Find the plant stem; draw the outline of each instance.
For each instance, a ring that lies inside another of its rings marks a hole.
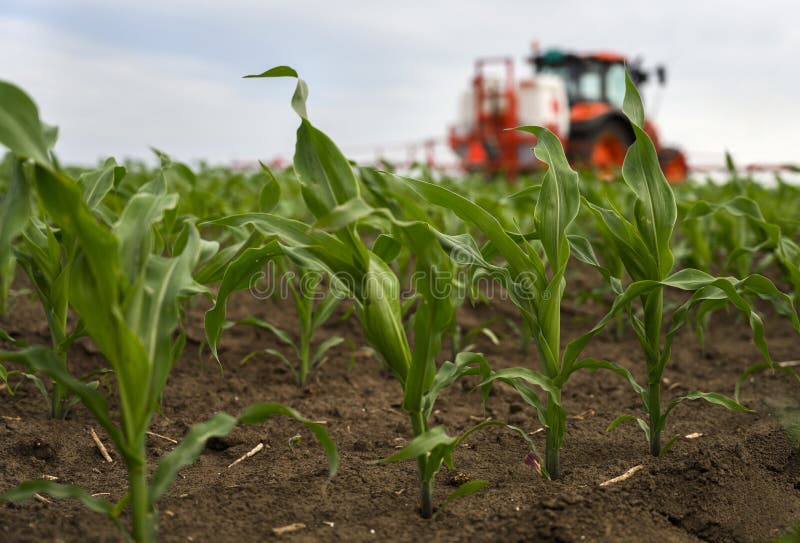
[[[311,333],[306,333],[306,330],[301,330],[300,345],[300,365],[298,379],[301,385],[305,385],[307,383],[310,373],[310,353]]]
[[[648,346],[646,357],[648,384],[647,408],[649,416],[650,436],[650,453],[654,456],[659,456],[661,451],[660,439],[661,435],[661,386],[662,374],[658,369],[660,365],[661,349],[661,329],[663,305],[663,288],[659,288],[645,297],[644,306],[645,329]]]
[[[650,454],[657,457],[660,455],[661,449],[660,411],[661,407],[660,397],[661,389],[660,381],[657,383],[649,383],[648,390],[649,415],[650,437]]]
[[[53,386],[51,398],[51,418],[56,419],[64,418],[63,406],[64,398],[64,387],[56,381],[53,381]],[[60,360],[62,369],[67,371],[67,359],[65,350],[63,348],[63,343],[66,336],[65,331],[55,330],[51,325],[51,332],[53,335],[53,347]]]
[[[540,352],[545,362],[545,370],[551,378],[557,378],[561,371],[560,327],[561,309],[564,282],[562,278],[561,283],[553,287],[550,300],[546,300],[543,333],[548,349]],[[545,415],[548,424],[546,430],[545,467],[551,480],[559,479],[559,450],[563,437],[565,421],[564,411],[560,405],[560,385],[557,394],[547,393]]]
[[[428,456],[426,453],[417,457],[419,475],[420,491],[420,513],[422,517],[427,519],[432,517],[433,511],[432,499],[434,480],[425,480],[426,476]],[[415,437],[426,431],[426,424],[421,413],[411,413],[412,432]]]
[[[545,457],[545,465],[548,475],[551,480],[555,480],[559,478],[559,452],[561,437],[563,434],[564,428],[559,413],[561,412],[556,403],[556,398],[549,394],[547,394],[546,415],[548,423],[546,430]]]
[[[150,527],[151,513],[148,496],[148,490],[144,443],[143,441],[138,458],[128,465],[129,490],[132,520],[132,531],[133,539],[138,543],[145,543],[154,541],[154,527]]]

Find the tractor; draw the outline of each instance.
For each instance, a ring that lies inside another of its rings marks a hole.
[[[461,96],[457,123],[450,128],[449,145],[458,154],[462,167],[468,171],[501,174],[514,178],[520,173],[537,170],[541,166],[531,151],[536,138],[528,133],[508,129],[524,125],[546,126],[561,139],[570,160],[574,166],[595,169],[601,178],[612,178],[623,162],[627,148],[634,140],[633,130],[622,110],[625,88],[625,67],[638,87],[645,84],[653,74],[642,69],[639,62],[629,63],[622,55],[606,52],[578,54],[554,50],[539,52],[537,47],[528,59],[534,70],[533,78],[517,80],[514,74],[514,60],[509,57],[480,58],[476,61],[472,87]],[[644,128],[655,144],[662,169],[670,182],[676,183],[685,179],[688,171],[685,155],[675,148],[662,147],[656,127],[646,120]],[[660,66],[653,70],[658,83],[664,86],[667,72]]]

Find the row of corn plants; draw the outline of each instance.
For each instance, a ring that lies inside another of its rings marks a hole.
[[[662,442],[669,414],[685,400],[702,400],[734,410],[748,411],[736,398],[705,390],[665,399],[661,386],[675,337],[694,318],[700,339],[710,313],[732,306],[748,324],[763,360],[743,373],[774,367],[755,300],[767,300],[800,331],[795,305],[800,281],[796,223],[780,219],[779,206],[758,206],[759,188],[741,178],[715,193],[704,185],[673,190],[660,170],[655,149],[644,128],[644,113],[637,89],[628,78],[624,107],[635,134],[616,184],[594,185],[569,166],[559,139],[542,127],[518,127],[536,136],[535,156],[547,167],[542,175],[521,186],[491,185],[480,179],[437,179],[422,170],[420,178],[399,176],[389,168],[353,167],[330,138],[310,122],[306,106],[308,87],[292,68],[281,66],[249,78],[295,78],[292,106],[300,118],[293,165],[277,175],[264,165],[255,173],[231,173],[204,167],[199,173],[157,150],[158,170],[107,161],[95,170],[77,171],[61,167],[52,151],[57,132],[41,122],[35,104],[18,87],[0,82],[0,142],[9,150],[6,188],[0,207],[0,310],[6,311],[14,271],[24,272],[47,318],[52,343],[30,346],[2,331],[2,339],[13,348],[0,353],[0,360],[16,364],[11,372],[0,364],[0,379],[31,378],[47,399],[50,416],[60,417],[80,401],[103,427],[128,468],[128,493],[113,503],[92,496],[79,487],[40,480],[26,482],[0,495],[5,500],[27,499],[38,493],[78,499],[91,509],[108,516],[135,542],[155,539],[158,501],[183,467],[195,461],[209,438],[228,434],[238,424],[254,424],[274,415],[288,415],[309,427],[326,452],[332,476],[339,465],[336,449],[324,427],[275,402],[255,404],[236,417],[221,413],[193,427],[148,477],[144,437],[186,340],[182,328],[185,305],[199,295],[213,300],[205,316],[206,341],[217,360],[222,336],[232,325],[264,328],[293,352],[289,357],[271,347],[259,350],[287,364],[302,387],[344,339],[336,335],[315,345],[314,335],[348,299],[369,345],[394,375],[412,433],[409,445],[379,462],[416,461],[421,515],[429,519],[450,500],[479,491],[487,481],[470,481],[450,494],[438,509],[432,498],[436,476],[443,466],[453,467],[457,447],[475,431],[493,426],[509,430],[529,444],[542,476],[556,480],[561,472],[560,452],[567,442],[567,414],[561,399],[570,377],[579,370],[605,370],[628,382],[643,404],[641,415],[621,414],[608,429],[632,419],[644,430],[650,454],[661,456],[675,444],[675,435]],[[512,387],[533,410],[546,431],[543,456],[525,430],[489,419],[453,436],[430,422],[438,395],[457,380],[471,375],[483,403],[498,382]],[[501,286],[519,311],[520,334],[536,346],[535,364],[493,371],[491,358],[471,351],[466,341],[477,332],[492,336],[489,323],[464,333],[455,314],[467,300],[480,302],[486,279]],[[229,321],[227,307],[234,292],[254,289],[254,277],[283,277],[297,316],[297,334],[255,317]],[[596,271],[603,286],[596,295],[607,303],[605,315],[568,343],[562,337],[562,307],[570,294],[566,284],[578,266]],[[73,376],[68,359],[71,344],[86,335],[98,346],[116,383],[120,420],[114,420],[94,375]],[[635,333],[647,371],[643,385],[618,361],[582,356],[590,341],[613,324],[617,336]],[[758,270],[775,265],[793,294],[785,294]],[[665,305],[665,294],[674,290],[682,300],[675,306]],[[451,344],[450,360],[442,362],[446,342]],[[724,266],[717,268],[718,250],[724,251]],[[129,509],[130,529],[120,518]]]
[[[9,227],[23,239],[16,255],[33,283],[47,314],[54,345],[37,345],[0,353],[0,360],[23,363],[26,371],[44,376],[53,382],[53,415],[60,406],[55,401],[68,394],[77,398],[100,424],[123,459],[128,472],[128,492],[115,503],[91,495],[81,487],[44,480],[27,481],[0,495],[5,500],[29,499],[39,493],[79,499],[87,508],[111,518],[125,535],[136,541],[154,541],[157,529],[157,500],[167,491],[183,467],[195,461],[210,437],[228,435],[238,424],[255,424],[275,415],[290,416],[309,427],[327,453],[332,476],[337,469],[338,453],[325,428],[283,405],[265,402],[249,406],[236,417],[221,412],[190,429],[182,441],[160,461],[150,477],[144,439],[167,382],[171,369],[183,350],[186,338],[181,328],[183,304],[194,296],[209,295],[209,289],[194,278],[194,273],[215,256],[219,243],[202,239],[193,218],[174,214],[180,196],[168,190],[167,171],[142,186],[126,200],[118,216],[96,211],[104,196],[124,173],[113,166],[77,181],[58,168],[50,152],[53,142],[47,138],[34,104],[19,88],[0,82],[0,113],[4,119],[0,140],[14,155],[13,189],[3,203],[17,210]],[[113,420],[107,400],[97,388],[71,374],[65,356],[65,343],[77,334],[89,336],[102,353],[116,380],[119,420]],[[74,332],[65,334],[67,307],[79,318]],[[34,198],[47,222],[29,212]],[[127,508],[130,512],[130,529],[124,527],[119,517]]]

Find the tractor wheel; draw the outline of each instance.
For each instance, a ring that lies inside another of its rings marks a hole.
[[[658,152],[658,157],[661,168],[667,180],[673,184],[680,183],[686,180],[688,176],[688,167],[686,159],[683,153],[676,149],[672,148],[663,148]]]
[[[584,138],[579,137],[574,146],[574,157],[577,164],[589,167],[595,170],[600,179],[612,180],[618,173],[618,169],[622,166],[628,147],[633,142],[630,128],[615,120],[609,120],[593,131]]]

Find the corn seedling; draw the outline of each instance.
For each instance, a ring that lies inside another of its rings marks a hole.
[[[557,479],[559,471],[559,451],[563,444],[566,416],[561,401],[561,388],[574,368],[562,363],[560,341],[560,308],[565,286],[565,274],[570,254],[570,241],[566,232],[578,214],[580,203],[577,173],[570,168],[559,140],[547,129],[536,127],[522,127],[539,138],[534,151],[539,159],[549,166],[540,189],[522,191],[516,198],[538,194],[533,220],[536,230],[532,235],[508,233],[492,213],[475,203],[443,187],[427,182],[409,179],[403,180],[428,202],[448,209],[480,231],[490,242],[481,250],[470,236],[451,237],[450,251],[500,280],[520,312],[527,327],[537,346],[542,366],[541,373],[524,367],[494,372],[488,381],[501,380],[512,385],[526,402],[535,408],[546,431],[545,464],[541,467],[544,475]],[[495,265],[489,261],[494,256],[503,257],[505,264]],[[544,391],[546,398],[543,403],[532,385]]]
[[[107,433],[128,470],[128,493],[115,503],[94,497],[80,487],[43,480],[28,481],[0,495],[1,500],[29,499],[39,493],[79,499],[87,508],[109,517],[124,531],[118,515],[129,505],[131,513],[131,538],[137,542],[154,541],[157,527],[156,502],[176,478],[180,469],[196,460],[210,437],[227,435],[238,423],[254,424],[274,415],[287,415],[309,426],[326,450],[332,474],[336,471],[337,452],[324,427],[279,404],[254,404],[236,418],[221,412],[193,428],[174,450],[162,458],[152,477],[148,479],[145,437],[171,369],[183,350],[185,337],[180,328],[182,302],[197,294],[207,294],[207,289],[195,281],[191,273],[210,246],[202,241],[191,219],[185,222],[171,257],[154,253],[155,226],[176,203],[176,197],[167,193],[164,184],[156,183],[132,196],[112,229],[98,221],[86,203],[80,185],[61,171],[50,160],[36,106],[22,90],[0,82],[0,112],[12,120],[0,129],[0,141],[21,159],[32,160],[33,184],[45,211],[76,247],[68,282],[68,301],[115,373],[119,397],[119,423],[113,422],[105,399],[97,389],[71,376],[56,352],[40,345],[0,354],[0,359],[20,362],[45,375],[79,398]]]
[[[293,363],[282,352],[270,348],[262,351],[281,360],[295,376],[299,385],[305,385],[313,373],[328,360],[327,354],[330,349],[344,342],[344,338],[340,336],[331,336],[315,347],[312,342],[314,334],[331,316],[341,301],[340,295],[335,288],[324,289],[321,273],[302,268],[290,269],[284,264],[285,259],[275,259],[276,271],[280,278],[277,288],[281,289],[281,296],[285,287],[294,303],[297,319],[299,340],[293,340],[290,333],[262,319],[251,317],[240,319],[236,324],[250,325],[269,331],[280,341],[291,348],[298,362]],[[249,358],[258,353],[258,351],[247,356]]]
[[[438,394],[461,376],[471,374],[488,375],[488,366],[480,355],[464,352],[453,362],[446,362],[437,370],[435,362],[440,349],[443,335],[451,326],[457,300],[453,283],[453,262],[441,247],[437,234],[428,223],[420,221],[402,221],[393,217],[389,209],[372,208],[362,197],[353,169],[333,142],[308,121],[305,102],[308,90],[305,82],[290,67],[277,67],[253,77],[292,77],[298,79],[291,105],[302,121],[298,129],[294,166],[302,184],[302,196],[316,222],[311,225],[267,213],[256,213],[229,217],[212,223],[237,228],[248,223],[267,236],[277,236],[278,242],[251,248],[228,268],[232,286],[240,278],[249,276],[264,263],[257,258],[269,258],[277,249],[303,267],[323,272],[355,302],[356,310],[367,340],[392,371],[404,390],[402,406],[409,416],[414,437],[407,447],[384,461],[416,459],[418,466],[421,515],[427,519],[434,514],[432,496],[435,476],[443,464],[452,466],[452,452],[475,427],[458,437],[449,437],[442,427],[429,428],[429,420]],[[417,295],[413,310],[413,350],[405,328],[399,278],[389,265],[404,245],[414,254],[413,287]],[[379,235],[369,249],[358,231],[359,222],[370,220],[383,223],[392,233]],[[214,346],[220,317],[209,312],[206,323],[209,343]],[[477,490],[480,486],[473,484],[455,491],[461,496]],[[492,420],[477,427],[500,423]]]
[[[685,269],[673,273],[674,259],[671,242],[677,217],[676,201],[672,190],[659,167],[655,148],[643,128],[644,122],[643,107],[636,87],[628,77],[623,109],[633,125],[635,140],[627,152],[622,171],[624,184],[635,197],[634,212],[630,219],[618,210],[587,202],[589,207],[612,233],[616,249],[632,282],[617,297],[612,308],[594,329],[574,342],[567,348],[568,358],[575,358],[579,349],[621,311],[626,311],[644,353],[647,371],[647,387],[640,386],[627,371],[622,373],[642,400],[645,419],[624,415],[612,422],[609,429],[627,420],[636,420],[648,439],[651,454],[658,456],[670,449],[675,436],[662,448],[661,437],[669,413],[683,401],[700,399],[732,409],[748,410],[733,399],[721,394],[694,391],[672,400],[662,409],[662,374],[670,359],[672,341],[692,309],[699,308],[700,313],[729,301],[747,318],[753,331],[753,339],[767,361],[771,364],[765,340],[762,321],[746,297],[756,296],[771,300],[780,307],[791,307],[791,300],[763,276],[752,275],[740,280],[729,277],[715,277],[699,270]],[[668,287],[692,293],[689,299],[675,309],[667,333],[663,336],[662,323],[664,316],[664,291]],[[591,264],[608,278],[611,274],[586,251],[584,261]],[[642,308],[642,316],[637,315],[630,305],[638,299]],[[791,313],[794,326],[799,325],[793,307]]]

